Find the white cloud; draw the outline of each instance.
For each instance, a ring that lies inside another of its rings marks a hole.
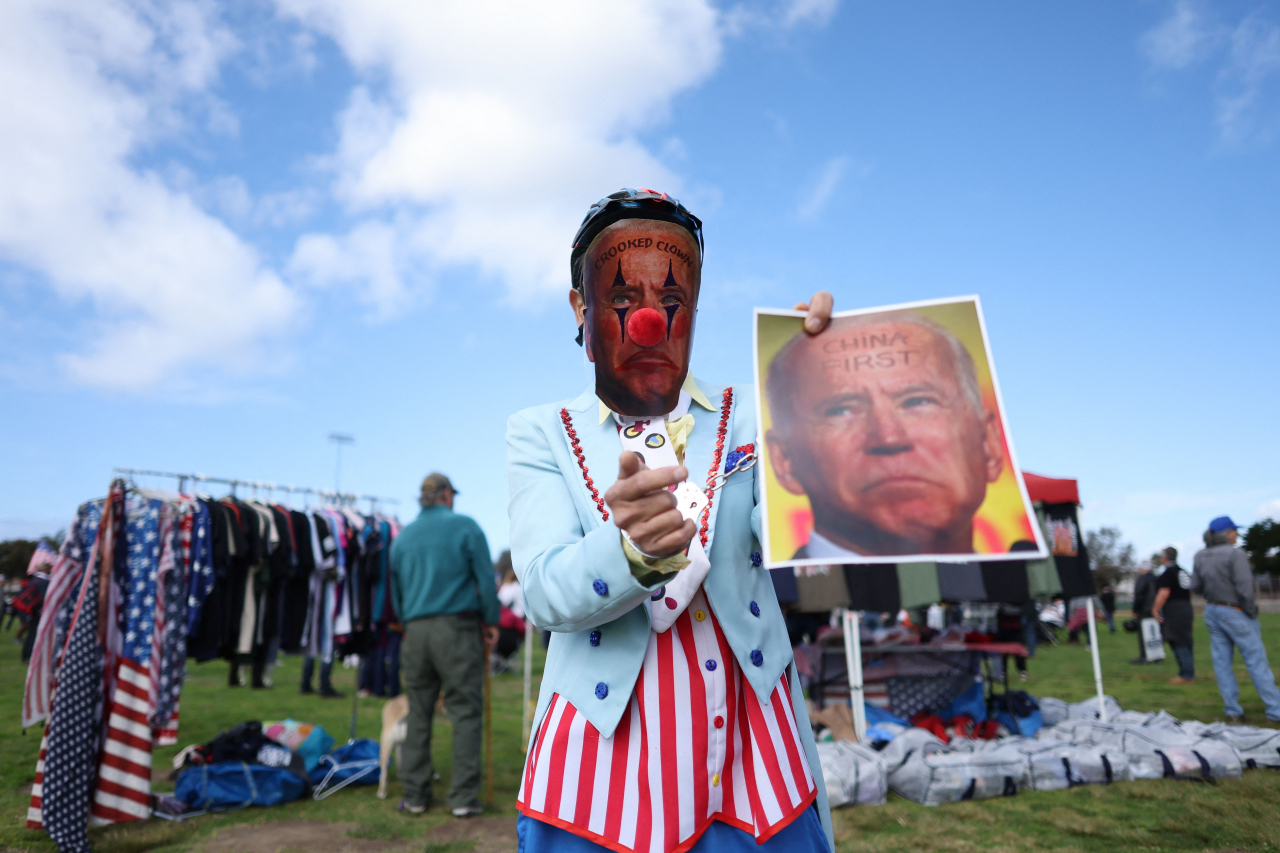
[[[1240,142],[1256,133],[1265,137],[1271,133],[1275,122],[1275,115],[1256,116],[1258,112],[1266,112],[1268,105],[1259,105],[1270,77],[1280,71],[1280,26],[1263,19],[1258,15],[1250,15],[1232,31],[1227,62],[1221,74],[1223,91],[1219,95],[1217,121],[1224,140],[1230,142]]]
[[[1141,37],[1138,44],[1153,66],[1160,68],[1181,69],[1204,57],[1222,39],[1222,28],[1210,17],[1210,12],[1202,3],[1191,0],[1179,0],[1173,4],[1169,17]]]
[[[828,22],[839,0],[743,0],[722,13],[710,0],[559,0],[542,4],[479,0],[409,3],[398,0],[276,0],[272,9],[228,9],[210,0],[12,0],[0,4],[0,100],[6,111],[0,130],[0,263],[49,287],[84,325],[74,330],[84,345],[55,359],[75,380],[110,389],[175,388],[174,381],[259,364],[262,349],[296,324],[304,311],[300,287],[353,289],[375,317],[394,315],[429,295],[433,277],[450,268],[470,268],[500,287],[513,304],[560,296],[568,283],[567,242],[590,202],[622,186],[649,186],[670,192],[704,212],[719,200],[716,188],[692,186],[667,164],[684,160],[684,143],[666,127],[674,99],[705,81],[718,68],[726,41],[749,28],[784,30]],[[254,194],[243,175],[208,176],[219,166],[206,139],[238,135],[243,117],[217,96],[220,69],[234,56],[247,80],[264,89],[319,62],[328,39],[345,55],[356,81],[335,121],[337,142],[328,153],[297,163],[307,175],[268,194]],[[319,174],[344,214],[324,230],[295,237],[284,280],[244,236],[266,228],[296,230],[331,201],[308,186]],[[170,143],[197,148],[203,176],[174,161],[142,166]]]
[[[1214,66],[1215,123],[1223,143],[1238,144],[1254,138],[1268,142],[1277,125],[1277,104],[1267,98],[1271,78],[1280,72],[1280,27],[1258,13],[1250,14],[1234,25],[1222,22],[1208,4],[1199,0],[1177,0],[1171,6],[1169,16],[1139,38],[1139,48],[1154,69],[1162,71],[1183,70],[1206,61]]]
[[[1267,501],[1258,506],[1255,512],[1255,521],[1260,521],[1269,519],[1276,520],[1280,520],[1280,498],[1275,498]]]
[[[404,240],[392,225],[368,220],[344,235],[308,234],[299,239],[288,269],[291,275],[313,286],[322,288],[340,284],[357,285],[357,293],[373,310],[376,317],[385,318],[413,302],[413,295],[406,281],[405,261],[401,249]]]
[[[815,183],[798,205],[796,212],[797,217],[803,220],[811,220],[820,215],[844,178],[850,162],[849,157],[838,156],[832,158],[825,163]]]
[[[182,131],[193,118],[233,131],[224,107],[208,94],[221,62],[236,49],[236,39],[215,21],[211,4],[190,1],[163,4],[102,0],[92,3],[11,0],[0,5],[0,101],[6,109],[0,126],[0,258],[41,274],[66,305],[88,306],[93,317],[83,351],[63,353],[58,361],[75,380],[109,389],[146,389],[186,368],[215,362],[221,367],[249,366],[260,339],[285,325],[298,307],[294,295],[260,260],[252,247],[157,175],[132,164],[144,146]]]
[[[590,202],[622,186],[650,186],[681,196],[687,185],[649,150],[644,138],[665,125],[673,98],[706,79],[719,63],[725,34],[719,14],[704,0],[629,0],[607,3],[582,0],[548,3],[453,2],[427,5],[383,0],[277,0],[282,11],[337,42],[361,80],[339,122],[340,142],[330,161],[338,196],[361,222],[346,236],[313,235],[300,240],[292,268],[315,270],[314,258],[321,252],[356,280],[363,262],[377,258],[377,270],[365,276],[365,298],[386,312],[404,298],[404,278],[395,283],[391,269],[419,271],[418,282],[444,266],[469,266],[503,283],[510,299],[518,303],[559,294],[568,286],[568,241]],[[373,254],[367,238],[376,222],[395,240]]]
[[[821,26],[827,24],[834,16],[838,8],[840,0],[789,0],[783,13],[782,20],[784,26],[792,26],[803,23]]]
[[[309,186],[254,195],[244,180],[237,175],[223,175],[201,185],[189,172],[175,168],[171,170],[170,185],[189,192],[202,208],[218,214],[230,223],[257,226],[282,227],[299,223],[312,216],[321,201],[320,193]]]
[[[783,33],[802,26],[824,27],[833,18],[839,7],[841,0],[748,0],[732,4],[725,9],[723,17],[725,31],[733,36],[752,30],[770,30]]]

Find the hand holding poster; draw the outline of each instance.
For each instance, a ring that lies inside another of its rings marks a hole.
[[[812,337],[802,330],[803,312],[756,309],[755,346],[759,431],[764,438],[763,544],[768,567],[846,563],[1020,559],[1043,557],[1047,552],[1014,457],[977,296],[837,313],[826,330]]]

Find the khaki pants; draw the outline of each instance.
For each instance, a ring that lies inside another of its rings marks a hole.
[[[452,724],[452,777],[448,798],[451,809],[480,806],[483,685],[485,658],[480,622],[476,617],[442,615],[414,620],[406,624],[401,654],[402,674],[409,703],[406,739],[403,746],[403,765],[400,772],[406,801],[412,805],[431,805],[434,770],[431,755],[432,718],[437,699],[443,689],[445,709]]]

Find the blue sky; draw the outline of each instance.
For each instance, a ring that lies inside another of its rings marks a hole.
[[[1014,441],[1025,470],[1080,478],[1086,525],[1117,524],[1144,554],[1170,542],[1191,550],[1209,518],[1280,516],[1276,322],[1280,271],[1280,4],[1273,2],[853,3],[830,0],[403,4],[368,0],[285,0],[235,3],[19,2],[0,10],[0,537],[36,535],[64,527],[79,502],[104,493],[115,464],[332,487],[335,429],[356,436],[343,461],[343,487],[400,499],[401,518],[412,517],[417,482],[433,468],[449,473],[496,551],[507,543],[504,420],[518,408],[575,395],[588,381],[566,301],[568,241],[588,203],[622,185],[666,188],[706,221],[707,254],[693,370],[714,382],[749,382],[751,307],[782,307],[827,288],[842,309],[972,293],[981,295]]]

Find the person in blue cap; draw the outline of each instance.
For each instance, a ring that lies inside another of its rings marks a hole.
[[[1233,669],[1234,652],[1238,647],[1254,686],[1264,705],[1267,718],[1273,722],[1280,722],[1280,693],[1263,644],[1254,594],[1254,579],[1248,559],[1243,551],[1235,547],[1238,537],[1238,527],[1228,515],[1212,519],[1204,536],[1206,547],[1194,556],[1191,590],[1206,598],[1204,621],[1210,633],[1212,662],[1228,723],[1243,724],[1246,720],[1240,701],[1239,688]]]

